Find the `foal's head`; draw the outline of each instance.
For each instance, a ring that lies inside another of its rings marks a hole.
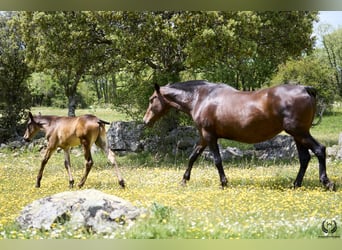
[[[165,98],[160,92],[160,86],[156,84],[155,85],[155,90],[151,97],[149,99],[149,105],[143,119],[144,123],[151,126],[170,109],[170,107],[165,99]]]
[[[29,112],[29,119],[28,121],[26,130],[24,136],[25,141],[29,141],[38,133],[42,126],[39,122],[35,121],[35,120],[31,112]]]

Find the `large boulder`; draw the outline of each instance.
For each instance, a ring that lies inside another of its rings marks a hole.
[[[273,138],[269,140],[259,143],[255,144],[254,147],[256,150],[256,155],[258,159],[263,160],[267,160],[288,159],[292,159],[298,156],[296,145],[294,140],[291,136],[285,135],[278,135]]]
[[[339,136],[338,144],[336,145],[330,146],[332,147],[327,147],[326,152],[327,156],[333,159],[341,160],[342,158],[342,133],[340,133]]]
[[[115,151],[138,152],[142,151],[157,152],[172,152],[172,154],[176,155],[180,153],[189,155],[194,148],[194,146],[199,139],[198,131],[195,127],[187,126],[180,126],[170,131],[166,132],[162,136],[157,134],[147,135],[144,134],[144,127],[142,124],[135,122],[113,122],[107,133],[110,148]],[[222,148],[220,145],[220,152],[223,161],[239,158],[253,156],[261,160],[267,160],[290,159],[297,157],[297,151],[295,143],[292,137],[287,135],[278,135],[267,141],[255,144],[254,146],[255,150],[242,150],[232,147]],[[205,159],[212,160],[212,155],[207,149],[203,154]]]
[[[74,229],[83,227],[99,233],[111,232],[121,226],[125,225],[129,226],[133,224],[135,219],[145,210],[136,207],[124,199],[98,191],[94,189],[77,191],[71,191],[60,193],[37,200],[27,206],[22,210],[20,216],[16,219],[22,229],[35,228],[49,230],[53,223],[63,224]]]
[[[109,146],[112,150],[117,151],[139,152],[144,149],[143,133],[144,125],[136,122],[130,122],[116,121],[118,122],[113,122],[107,132],[107,137]]]
[[[171,150],[174,155],[182,151],[188,153],[192,150],[199,138],[197,128],[186,126],[176,128],[161,135],[157,133],[146,135],[144,132],[144,125],[137,122],[128,122],[116,121],[118,122],[113,122],[107,132],[107,136],[109,147],[114,151],[138,152],[145,151],[154,152]]]

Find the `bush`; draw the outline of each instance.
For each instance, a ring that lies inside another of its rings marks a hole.
[[[0,125],[1,129],[0,133],[0,141],[3,141],[15,134],[19,125],[22,121],[31,105],[31,99],[29,90],[26,81],[30,73],[30,70],[24,60],[23,47],[19,38],[15,34],[15,29],[12,29],[8,26],[6,17],[0,16],[0,46],[1,50],[0,57]]]
[[[308,56],[300,60],[291,60],[286,63],[281,65],[278,72],[272,80],[271,83],[273,84],[286,83],[296,82],[304,85],[311,86],[315,87],[318,93],[318,113],[323,109],[330,111],[334,102],[336,96],[337,90],[333,80],[334,73],[329,67],[329,66],[321,62],[319,59],[312,56]]]

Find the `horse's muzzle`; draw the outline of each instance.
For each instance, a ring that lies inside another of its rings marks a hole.
[[[31,141],[30,138],[23,137],[23,141],[26,142],[30,142]]]

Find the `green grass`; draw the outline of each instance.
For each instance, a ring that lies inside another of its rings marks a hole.
[[[334,192],[327,191],[320,184],[318,178],[318,163],[314,157],[311,161],[303,182],[303,188],[292,190],[292,184],[297,174],[299,166],[298,160],[269,162],[246,159],[224,163],[225,171],[230,185],[223,191],[220,187],[218,173],[212,162],[201,159],[194,166],[190,181],[186,187],[181,187],[180,182],[187,163],[187,158],[164,157],[143,153],[116,157],[127,185],[125,190],[120,188],[113,170],[108,164],[101,153],[93,155],[95,164],[83,189],[92,188],[124,198],[137,206],[147,208],[147,213],[142,215],[131,228],[122,227],[119,231],[108,234],[95,234],[84,229],[74,230],[61,225],[55,225],[48,231],[33,229],[21,230],[14,222],[23,207],[37,199],[68,190],[67,174],[63,166],[63,153],[57,153],[52,156],[44,173],[40,190],[34,187],[36,177],[41,159],[40,153],[35,150],[1,150],[0,155],[0,238],[21,239],[53,239],[57,238],[78,239],[116,238],[127,239],[165,238],[170,239],[237,239],[264,238],[268,239],[279,238],[318,238],[324,235],[321,229],[322,222],[326,219],[334,219],[339,227],[334,236],[341,236],[342,189],[342,161],[328,161],[328,176],[337,184],[338,190]],[[338,112],[337,115],[325,117],[320,125],[313,129],[312,134],[324,143],[335,143],[338,139],[341,116]],[[71,161],[73,174],[76,182],[80,180],[84,170],[82,154],[72,154]],[[94,113],[103,119],[114,117],[110,120],[119,120],[113,111],[98,110]],[[42,113],[57,114],[58,110],[42,109]]]
[[[339,134],[342,133],[342,121],[341,123],[342,115],[342,110],[338,109],[333,113],[324,117],[319,125],[312,128],[311,131],[312,135],[318,140],[327,146],[331,146],[338,143]]]
[[[110,122],[115,121],[128,121],[129,119],[126,115],[118,112],[117,111],[110,108],[100,108],[92,107],[94,108],[82,109],[76,109],[76,115],[92,114],[97,116],[102,119]],[[39,112],[43,115],[50,115],[67,116],[68,114],[68,110],[66,109],[58,109],[51,107],[33,107],[30,111],[34,114],[38,114]]]

